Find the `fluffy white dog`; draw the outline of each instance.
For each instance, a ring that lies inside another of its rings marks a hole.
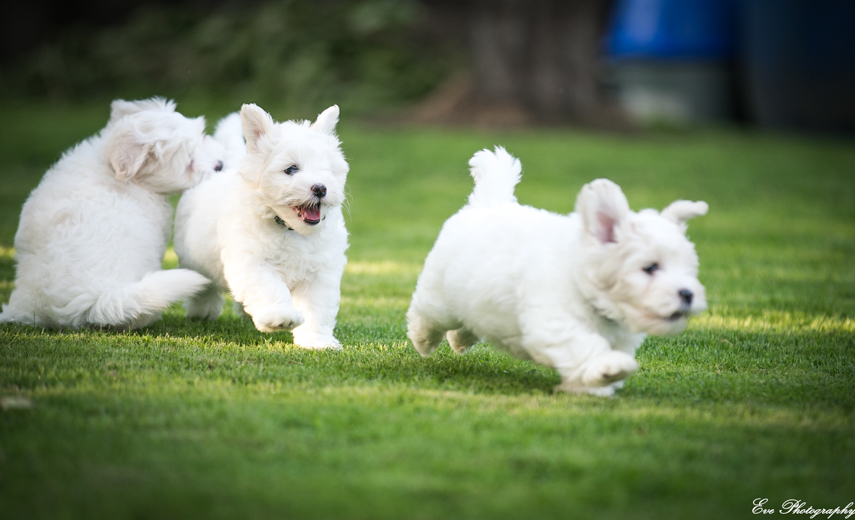
[[[176,112],[174,103],[155,98],[136,102],[117,100],[111,104],[111,117],[106,127],[97,135],[71,148],[48,172],[24,204],[16,237],[17,265],[16,287],[0,315],[0,320],[49,327],[101,326],[128,329],[144,326],[158,319],[163,308],[201,290],[209,281],[200,274],[184,269],[161,271],[163,255],[171,233],[172,208],[167,196],[193,186],[207,173],[222,167],[222,146],[204,133],[204,118],[189,119]]]
[[[180,200],[176,215],[175,247],[182,266],[197,270],[214,280],[212,287],[186,302],[189,317],[215,319],[221,314],[224,301],[222,290],[229,289],[238,309],[250,315],[258,331],[269,332],[293,329],[294,342],[301,347],[316,349],[341,346],[333,332],[340,301],[340,282],[346,262],[347,236],[342,210],[348,166],[334,132],[340,114],[337,106],[329,107],[314,121],[275,123],[269,114],[253,104],[244,104],[239,116],[234,114],[219,122],[215,137],[226,145],[228,158],[226,168],[185,193]],[[237,172],[232,166],[240,161]]]
[[[693,244],[685,237],[686,220],[707,213],[706,202],[676,201],[660,213],[650,209],[633,213],[618,185],[601,178],[584,186],[577,198],[575,213],[565,216],[517,204],[513,189],[520,179],[521,163],[499,146],[494,153],[485,150],[476,153],[469,163],[476,184],[467,205],[445,223],[420,276],[408,313],[408,336],[423,357],[432,354],[446,334],[451,347],[460,354],[483,338],[511,354],[555,368],[563,378],[558,390],[610,396],[638,366],[633,355],[647,334],[675,334],[685,329],[687,317],[706,308],[704,288],[697,279],[698,261]]]

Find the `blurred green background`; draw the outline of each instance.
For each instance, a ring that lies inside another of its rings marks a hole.
[[[855,5],[845,0],[314,0],[182,0],[171,2],[159,0],[36,0],[13,4],[0,22],[0,97],[6,100],[49,100],[54,106],[87,100],[163,96],[235,107],[249,100],[292,117],[305,117],[337,102],[346,116],[398,122],[474,124],[485,126],[579,125],[590,128],[626,130],[641,124],[739,123],[779,129],[855,133],[855,36],[849,28],[855,23]]]
[[[30,21],[24,41],[16,40],[17,48],[11,45],[16,33],[6,36],[0,79],[0,91],[7,102],[48,101],[53,107],[118,98],[136,99],[157,95],[222,107],[232,110],[249,101],[292,115],[306,117],[336,102],[344,108],[344,117],[394,110],[427,94],[459,64],[461,53],[440,42],[428,31],[426,7],[414,0],[325,0],[306,2],[284,0],[244,2],[80,2],[73,5],[59,2],[34,2],[41,10],[22,19],[5,21],[8,30]]]
[[[348,223],[351,240],[336,334],[347,347],[339,352],[308,352],[292,346],[289,333],[263,334],[228,311],[216,322],[187,322],[179,305],[167,310],[162,321],[139,332],[47,331],[8,324],[0,332],[0,518],[569,518],[750,518],[753,499],[768,496],[772,508],[792,497],[823,507],[843,507],[855,497],[855,385],[855,148],[846,136],[769,134],[735,122],[714,129],[664,124],[642,129],[611,104],[598,46],[613,2],[607,0],[458,2],[452,0],[184,1],[179,3],[87,0],[81,2],[35,1],[7,7],[0,64],[0,300],[6,302],[15,282],[13,239],[22,202],[62,151],[104,127],[112,98],[171,97],[188,116],[206,115],[210,124],[246,102],[257,102],[279,119],[312,117],[333,102],[343,108],[339,134],[351,166]],[[405,337],[405,311],[423,261],[444,220],[462,206],[472,186],[465,166],[474,151],[501,143],[522,160],[525,175],[517,191],[521,203],[568,213],[582,184],[600,176],[620,183],[633,209],[664,206],[678,197],[710,202],[710,214],[690,224],[711,306],[680,337],[648,339],[637,354],[642,367],[613,401],[554,393],[555,372],[478,345],[468,356],[456,356],[444,345],[433,358],[420,359]],[[578,64],[560,65],[596,94],[563,97],[556,107],[519,85],[545,85],[510,67],[504,97],[493,97],[484,57],[510,56],[532,70],[543,46],[517,54],[521,25],[542,36],[572,19],[579,21]]]

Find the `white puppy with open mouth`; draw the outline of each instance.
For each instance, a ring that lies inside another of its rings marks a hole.
[[[348,166],[334,131],[340,114],[337,105],[324,110],[314,123],[290,121],[275,123],[269,114],[254,104],[244,104],[240,113],[226,117],[218,125],[215,137],[226,146],[228,159],[223,171],[210,177],[182,196],[176,214],[175,247],[181,266],[197,270],[214,280],[214,285],[185,303],[190,318],[216,319],[221,313],[224,302],[222,291],[229,290],[239,311],[249,315],[260,332],[292,330],[295,345],[316,349],[341,346],[333,333],[340,302],[340,282],[346,262],[347,233],[342,212]]]
[[[482,339],[509,353],[557,369],[562,380],[557,390],[609,396],[639,367],[633,355],[647,334],[677,334],[685,328],[688,316],[706,309],[705,290],[698,280],[698,260],[693,244],[685,237],[686,221],[707,212],[706,202],[675,201],[661,212],[649,209],[632,213],[621,189],[612,182],[601,178],[585,185],[579,193],[574,214],[561,215],[518,204],[513,189],[520,179],[521,163],[499,146],[494,152],[480,151],[469,161],[475,186],[467,205],[445,223],[419,278],[408,313],[408,336],[421,355],[430,355],[446,336],[452,348],[461,353]]]
[[[90,326],[130,329],[146,326],[160,317],[162,309],[203,289],[209,281],[200,274],[186,269],[161,270],[163,255],[171,234],[172,209],[167,196],[194,186],[205,175],[223,167],[223,146],[204,134],[204,118],[189,119],[175,111],[174,103],[158,98],[132,102],[117,100],[111,104],[111,117],[106,127],[97,135],[69,149],[48,172],[24,204],[15,241],[17,256],[16,284],[9,303],[3,306],[0,321],[56,328],[78,328]]]

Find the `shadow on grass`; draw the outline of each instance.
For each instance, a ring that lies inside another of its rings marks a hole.
[[[229,386],[271,385],[276,388],[312,391],[327,387],[392,385],[418,389],[503,395],[549,394],[560,379],[554,370],[510,357],[482,344],[461,357],[445,344],[430,358],[421,358],[406,340],[403,324],[371,325],[370,330],[357,324],[344,324],[337,332],[347,346],[340,351],[312,351],[293,346],[290,333],[261,334],[249,322],[228,315],[214,322],[186,321],[180,316],[169,316],[148,329],[121,333],[106,331],[48,331],[13,325],[0,326],[0,381],[29,390],[38,385],[68,385],[84,379],[97,385],[110,385],[120,381],[130,384],[146,384],[153,378],[219,381]],[[855,339],[845,331],[812,331],[748,332],[708,329],[691,331],[675,338],[649,338],[638,354],[643,369],[628,380],[620,397],[679,403],[740,403],[855,411],[855,400],[850,383],[855,377]]]
[[[338,333],[347,346],[341,350],[312,351],[293,346],[290,333],[261,334],[247,321],[227,317],[213,322],[183,322],[178,328],[170,318],[149,328],[128,332],[116,332],[104,330],[62,331],[35,329],[26,326],[6,325],[0,327],[0,337],[5,336],[5,346],[0,347],[0,374],[5,370],[7,382],[23,388],[32,388],[37,385],[68,384],[79,378],[111,384],[121,380],[131,383],[156,374],[162,377],[223,381],[236,386],[269,385],[302,389],[360,385],[403,385],[414,388],[496,394],[550,393],[559,380],[553,370],[515,359],[481,344],[461,357],[444,344],[435,355],[424,359],[407,343],[401,326],[387,325],[388,337],[378,337],[378,327],[372,326],[372,341],[349,342],[350,337],[359,336],[359,325]]]

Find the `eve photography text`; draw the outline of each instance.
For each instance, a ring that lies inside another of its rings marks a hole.
[[[831,518],[837,515],[843,515],[847,519],[855,515],[855,503],[851,502],[844,507],[826,508],[816,508],[812,506],[808,506],[806,502],[798,499],[789,499],[783,502],[780,509],[776,509],[768,504],[768,498],[756,498],[753,502],[754,507],[751,511],[755,514],[773,514],[777,513],[781,514],[808,515],[811,519],[821,516],[825,518]]]

